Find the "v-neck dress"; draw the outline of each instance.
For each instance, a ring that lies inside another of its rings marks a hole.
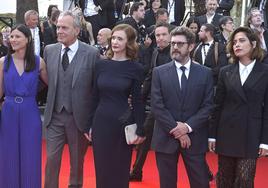
[[[7,65],[7,58],[5,58],[3,76],[4,74],[3,85],[5,99],[2,108],[0,131],[0,187],[11,188],[41,188],[41,144],[42,134],[40,113],[36,102],[36,98],[39,76],[39,70],[40,58],[36,56],[36,69],[30,72],[23,72],[20,76],[12,58],[8,70],[5,70]]]

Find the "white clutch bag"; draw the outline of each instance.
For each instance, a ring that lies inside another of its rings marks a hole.
[[[137,125],[136,123],[128,125],[125,127],[125,135],[127,144],[129,145],[134,144],[132,143],[136,140],[137,136],[136,133]]]

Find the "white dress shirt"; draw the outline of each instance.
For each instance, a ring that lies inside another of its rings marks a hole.
[[[185,68],[185,75],[188,80],[190,70],[191,60],[190,58],[189,61],[184,65],[183,65],[176,61],[175,62],[176,69],[180,85],[181,85],[181,78],[183,73],[181,69],[179,68],[182,66],[186,67]],[[190,134],[192,131],[193,131],[191,127],[185,122],[182,123],[185,123],[188,128]]]
[[[202,62],[203,66],[205,63],[206,57],[210,48],[214,41],[215,40],[211,40],[211,41],[207,43],[210,45],[205,45],[204,47],[201,43],[201,48]]]
[[[72,45],[68,46],[70,49],[67,53],[69,61],[69,63],[71,63],[78,49],[79,45],[78,40],[76,40]],[[66,46],[62,45],[61,54],[61,60],[62,58],[62,57],[65,51]]]
[[[37,27],[33,28],[30,28],[34,44],[34,51],[37,56],[41,55],[40,54],[40,48],[41,50],[40,43],[39,28]]]
[[[239,71],[241,83],[241,85],[243,85],[251,72],[255,64],[256,60],[255,60],[250,63],[250,64],[246,66],[244,65],[240,62],[239,63]]]

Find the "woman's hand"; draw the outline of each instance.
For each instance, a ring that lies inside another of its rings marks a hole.
[[[137,136],[137,138],[133,141],[132,145],[133,144],[137,145],[143,143],[146,138],[146,137]]]

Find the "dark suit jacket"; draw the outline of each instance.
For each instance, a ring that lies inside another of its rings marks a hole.
[[[190,148],[185,151],[194,154],[199,154],[207,151],[208,137],[208,118],[213,107],[213,81],[210,69],[193,62],[191,64],[185,97],[183,97],[180,91],[179,81],[174,61],[170,62],[170,63],[154,68],[153,72],[151,96],[151,109],[156,121],[152,140],[152,147],[156,152],[171,153],[169,154],[176,152],[180,146],[179,141],[169,134],[169,131],[175,127],[177,121],[186,122],[192,128],[193,132],[188,134],[192,144]]]
[[[204,65],[211,68],[213,73],[214,85],[216,85],[220,68],[228,64],[228,61],[225,50],[225,46],[219,43],[218,44],[218,61],[216,64],[215,59],[215,41],[210,47],[206,57]],[[201,64],[202,64],[202,51],[201,53],[202,47],[201,42],[196,48],[194,51],[193,58],[195,61]]]
[[[183,0],[173,0],[175,1],[175,5],[174,9],[175,13],[175,23],[171,23],[177,26],[179,26],[184,17],[185,11],[185,1]],[[163,8],[169,9],[168,8],[168,1],[170,0],[162,0],[161,3]]]
[[[228,15],[228,16],[230,15],[230,11],[233,7],[234,3],[234,0],[222,0],[219,5],[219,6],[216,11],[216,12],[226,16]]]
[[[81,132],[88,132],[90,127],[89,122],[90,96],[92,92],[91,88],[92,88],[93,71],[96,60],[100,57],[97,49],[93,47],[82,42],[79,42],[79,46],[77,51],[72,61],[75,65],[72,83],[71,103],[72,103],[73,114],[75,122]],[[44,59],[47,65],[48,79],[48,86],[47,103],[45,111],[44,125],[49,127],[54,109],[55,100],[58,81],[58,68],[61,63],[61,49],[62,45],[59,43],[54,44],[45,46],[44,55]]]
[[[211,25],[212,23],[215,27],[217,31],[218,33],[219,31],[219,21],[221,17],[222,19],[222,15],[221,15],[217,13],[216,12],[212,20]],[[206,23],[207,23],[207,19],[206,14],[200,16],[199,17],[198,15],[197,20],[200,25],[201,26]]]
[[[104,26],[108,24],[107,22],[108,20],[107,21],[107,16],[111,14],[107,13],[111,10],[114,10],[114,5],[113,0],[93,0],[93,1],[95,5],[96,6],[100,6],[102,10],[101,11],[100,10],[98,14],[100,17],[99,21],[102,23],[100,24]],[[79,5],[81,8],[83,12],[85,8],[85,2],[88,0],[79,0]]]
[[[238,63],[227,66],[221,70],[217,87],[215,102],[216,105],[212,117],[210,124],[210,138],[216,138],[216,152],[223,155],[236,157],[251,158],[256,158],[258,155],[259,146],[261,143],[268,144],[268,66],[260,62],[256,61],[252,71],[242,87],[241,83]]]

